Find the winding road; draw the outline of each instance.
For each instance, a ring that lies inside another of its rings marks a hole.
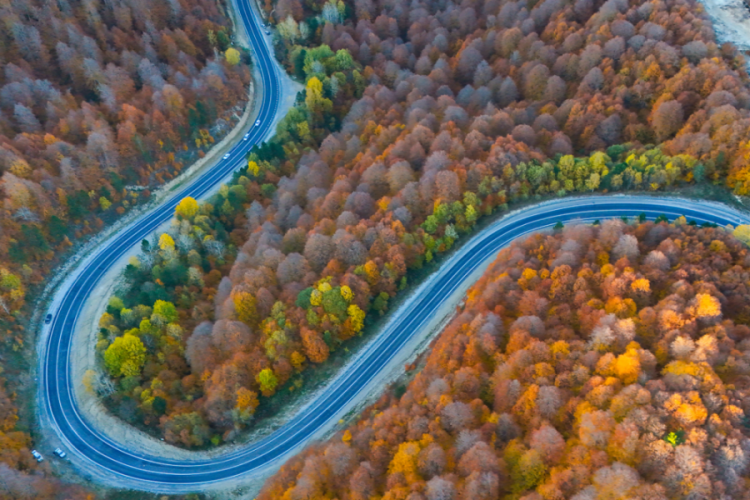
[[[40,347],[42,409],[70,453],[89,469],[116,476],[133,488],[176,493],[195,491],[209,485],[261,471],[285,459],[324,430],[332,428],[340,417],[364,396],[365,389],[404,347],[444,310],[451,293],[466,286],[468,280],[491,261],[499,250],[518,237],[575,219],[586,221],[624,216],[633,217],[644,214],[650,219],[665,214],[670,220],[682,215],[699,223],[708,222],[720,225],[750,223],[748,216],[724,205],[664,197],[632,196],[607,196],[561,199],[525,208],[500,219],[474,236],[448,259],[392,316],[390,321],[365,350],[333,379],[318,398],[301,410],[282,427],[261,440],[212,459],[183,461],[144,454],[129,449],[128,443],[116,442],[92,426],[78,410],[70,367],[71,341],[84,304],[102,277],[119,258],[171,217],[176,204],[185,196],[199,197],[213,188],[231,172],[244,164],[245,150],[265,136],[274,118],[279,100],[279,78],[257,21],[246,0],[238,0],[237,10],[248,31],[262,80],[264,95],[259,112],[260,126],[251,128],[249,141],[240,141],[231,151],[229,158],[220,162],[157,209],[135,221],[105,244],[84,262],[71,285],[62,289],[50,328]]]

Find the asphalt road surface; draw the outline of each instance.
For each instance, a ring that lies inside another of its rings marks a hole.
[[[128,449],[128,443],[115,442],[100,433],[79,413],[74,395],[74,383],[70,375],[70,348],[75,326],[84,304],[101,278],[120,257],[172,216],[176,204],[185,196],[199,197],[214,187],[232,171],[244,165],[246,150],[264,136],[275,116],[279,98],[279,80],[258,22],[245,0],[239,0],[238,11],[247,28],[254,51],[255,62],[262,75],[264,94],[259,113],[260,127],[251,126],[249,141],[240,139],[227,160],[221,161],[160,207],[124,229],[89,260],[72,285],[65,288],[50,328],[41,375],[41,392],[44,409],[69,452],[93,468],[116,477],[135,488],[169,491],[195,491],[204,486],[259,471],[285,458],[321,431],[335,424],[334,418],[364,395],[362,389],[380,373],[388,363],[437,313],[451,294],[480,266],[484,265],[502,248],[518,237],[576,219],[585,221],[643,214],[650,220],[664,214],[671,220],[682,215],[699,223],[715,223],[719,225],[749,223],[747,216],[720,204],[643,196],[607,196],[563,199],[534,206],[504,217],[474,236],[442,265],[419,294],[415,294],[400,307],[369,349],[334,378],[318,399],[304,408],[286,424],[265,438],[211,460],[182,461],[143,454]]]

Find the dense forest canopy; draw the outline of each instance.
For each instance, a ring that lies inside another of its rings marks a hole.
[[[424,368],[399,396],[390,390],[345,431],[290,460],[264,487],[258,500],[282,499],[485,500],[497,499],[550,500],[636,499],[640,500],[749,498],[746,482],[750,445],[747,414],[750,410],[750,308],[749,295],[750,251],[726,230],[689,226],[683,218],[675,223],[626,224],[619,220],[605,220],[601,226],[569,226],[552,234],[538,234],[503,249],[477,284],[470,289],[465,306],[433,344]]]
[[[19,398],[31,393],[27,371],[34,337],[28,334],[30,305],[64,250],[147,198],[149,190],[174,177],[182,168],[204,153],[219,135],[229,130],[244,108],[251,71],[232,47],[230,24],[223,4],[209,0],[12,0],[0,2],[0,176],[0,498],[68,499],[93,498],[81,488],[65,485],[47,475],[48,463],[37,464],[29,452],[33,445],[29,432],[33,411],[19,412]]]
[[[449,249],[481,219],[520,201],[580,192],[661,191],[695,183],[715,183],[742,195],[750,192],[750,96],[744,58],[733,46],[719,44],[701,4],[693,0],[550,0],[536,1],[268,0],[264,8],[277,24],[273,44],[280,60],[305,86],[272,140],[249,153],[248,166],[206,203],[183,199],[169,231],[144,244],[125,272],[125,286],[111,299],[99,325],[100,370],[88,371],[83,384],[103,397],[119,417],[159,433],[168,442],[192,448],[222,443],[252,424],[257,405],[280,390],[294,390],[307,367],[322,363],[381,315],[415,272]],[[527,500],[567,498],[740,498],[745,464],[743,355],[745,247],[720,230],[661,224],[632,227],[609,221],[601,229],[574,228],[517,244],[475,288],[465,311],[442,336],[425,369],[402,398],[389,395],[334,445],[309,450],[269,483],[264,494],[271,498],[496,498],[500,493]],[[108,212],[124,212],[137,198],[126,185],[158,183],[179,171],[194,146],[205,149],[213,140],[208,129],[243,97],[249,73],[232,48],[221,7],[205,1],[77,1],[2,3],[6,25],[0,49],[5,66],[0,81],[0,161],[5,196],[0,249],[0,316],[15,321],[28,287],[39,282],[55,250],[97,226]],[[16,436],[5,463],[20,469],[34,469],[26,449],[28,437],[9,426],[4,436]],[[17,418],[10,396],[7,422]]]
[[[637,2],[623,1],[465,2],[304,2],[285,0],[272,5],[278,28],[274,47],[290,72],[306,82],[293,110],[279,124],[276,137],[249,155],[247,169],[210,201],[178,216],[164,241],[153,241],[128,271],[129,285],[115,297],[101,325],[98,347],[107,375],[90,374],[91,388],[106,396],[115,413],[157,431],[170,442],[197,447],[231,438],[251,424],[257,405],[280,390],[294,390],[305,367],[322,362],[386,310],[391,299],[408,284],[408,271],[419,269],[473,228],[477,221],[518,201],[579,192],[632,190],[661,191],[696,182],[727,183],[741,193],[750,100],[743,58],[729,45],[719,47],[700,4],[684,0]],[[170,321],[153,311],[164,303],[174,310]],[[135,359],[122,368],[129,345]]]
[[[227,118],[243,106],[249,81],[249,68],[219,52],[231,49],[227,20],[217,3],[202,0],[110,1],[42,1],[31,0],[0,3],[0,12],[5,28],[0,35],[0,209],[0,270],[5,280],[0,291],[0,318],[7,323],[20,313],[27,287],[40,283],[55,261],[55,254],[94,229],[102,228],[102,217],[109,220],[140,201],[149,189],[173,177],[187,163],[196,157],[195,150],[210,145],[214,140],[209,131],[219,117]]]

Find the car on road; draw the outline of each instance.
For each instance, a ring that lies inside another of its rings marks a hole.
[[[271,34],[270,30],[267,29],[266,32],[267,35],[270,35]]]
[[[36,461],[40,463],[41,462],[44,460],[43,456],[38,452],[36,450],[32,450],[31,452],[32,456],[36,459]]]
[[[243,140],[243,141],[247,141],[249,137],[250,133],[248,133],[244,135]]]
[[[254,126],[257,127],[259,126],[261,122],[259,118],[258,121],[257,119]]]
[[[57,448],[54,450],[54,454],[56,455],[60,458],[64,458],[67,456],[66,452],[59,448]]]
[[[223,158],[225,160],[229,158],[230,157],[230,153],[228,153],[224,155]]]
[[[47,324],[51,323],[53,317],[51,313],[49,314],[47,314],[44,321],[46,325]]]

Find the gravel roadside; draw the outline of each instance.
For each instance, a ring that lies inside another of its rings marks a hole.
[[[741,0],[700,0],[712,22],[713,28],[719,43],[729,42],[733,44],[743,51],[750,50],[750,8]]]

